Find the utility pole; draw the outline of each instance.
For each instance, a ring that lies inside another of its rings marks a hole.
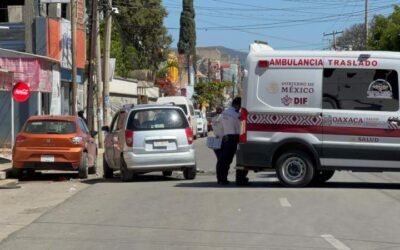
[[[367,49],[368,35],[368,0],[365,0],[365,24],[364,22],[365,28],[365,49]]]
[[[77,73],[76,60],[76,14],[77,10],[76,5],[76,0],[72,0],[70,1],[71,7],[71,32],[72,46],[71,50],[72,56],[72,69],[71,71],[72,75],[71,80],[72,78],[72,102],[71,106],[72,110],[71,111],[71,115],[76,116],[77,114],[77,86],[76,77]]]
[[[188,53],[187,56],[187,61],[188,75],[188,86],[192,85],[191,84],[190,69],[190,53]]]
[[[94,130],[94,122],[93,101],[94,103],[93,97],[94,79],[95,57],[96,45],[97,39],[96,41],[97,35],[96,37],[97,31],[96,29],[97,25],[96,26],[97,18],[97,0],[92,0],[92,4],[91,9],[92,7],[91,20],[91,25],[90,46],[89,65],[88,74],[87,97],[87,110],[86,114],[88,124],[87,124],[90,130]]]
[[[97,103],[97,126],[99,131],[102,128],[103,124],[103,84],[102,80],[101,61],[101,53],[100,40],[99,15],[97,15],[96,20],[96,27],[95,31],[96,35],[96,68],[96,86],[97,86],[96,90],[97,99],[96,97]],[[98,134],[98,142],[99,148],[103,148],[104,146],[103,138],[103,134],[104,133],[100,132]]]
[[[210,73],[211,65],[211,61],[212,60],[208,59],[208,68],[207,66],[208,69],[207,71],[208,83],[212,82],[211,81],[211,71]]]
[[[110,107],[109,84],[109,72],[110,46],[111,40],[112,18],[112,0],[108,0],[108,5],[106,9],[106,15],[105,40],[103,59],[103,72],[104,70],[103,78],[103,82],[104,86],[103,91],[103,102],[104,120],[103,118],[104,124],[108,125],[110,122],[110,114],[111,112]]]
[[[343,33],[343,31],[337,32],[339,31],[334,31],[331,33],[323,33],[323,36],[333,36],[333,47],[335,51],[337,49],[336,44],[336,35],[339,34]]]

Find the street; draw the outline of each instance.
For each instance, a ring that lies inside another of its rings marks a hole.
[[[23,228],[13,233],[0,243],[0,249],[268,249],[357,249],[361,250],[384,249],[400,249],[400,173],[365,173],[337,172],[333,178],[323,186],[306,188],[284,188],[278,183],[274,173],[250,173],[251,186],[237,187],[232,183],[226,186],[217,185],[214,173],[216,159],[212,151],[205,147],[205,138],[195,140],[198,165],[200,172],[194,181],[184,180],[180,172],[174,173],[172,177],[164,177],[159,173],[151,173],[136,177],[133,182],[123,183],[116,177],[110,181],[92,175],[88,180],[54,181],[56,175],[21,182],[21,189],[0,190],[0,207],[4,218],[0,218],[1,228]],[[41,202],[40,207],[26,207]],[[234,171],[230,176],[230,180],[234,182]]]

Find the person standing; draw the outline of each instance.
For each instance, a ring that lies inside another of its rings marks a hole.
[[[87,120],[84,116],[84,112],[85,111],[82,110],[78,111],[78,117],[79,117],[84,121],[86,125],[88,125],[87,122]]]
[[[212,119],[211,123],[212,127],[215,137],[220,138],[224,137],[223,136],[223,130],[222,126],[220,122],[220,118],[222,111],[223,113],[223,108],[220,106],[219,105],[216,109],[216,114]],[[220,150],[220,149],[213,149],[218,161],[218,157]]]
[[[237,146],[239,142],[240,128],[240,118],[241,98],[237,97],[233,99],[231,106],[222,113],[220,119],[219,119],[222,127],[223,133],[221,147],[220,151],[218,155],[217,168],[217,178],[218,184],[225,185],[229,184],[228,177],[230,165],[231,164],[237,149]]]

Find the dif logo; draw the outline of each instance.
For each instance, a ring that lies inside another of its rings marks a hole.
[[[293,98],[287,95],[282,98],[281,97],[281,101],[285,106],[289,106],[292,105],[292,104],[296,106],[297,105],[306,105],[308,102],[308,98],[306,97],[293,97]]]
[[[308,98],[306,97],[300,97],[302,98],[298,97],[296,97],[293,99],[294,105],[306,105],[308,102]]]

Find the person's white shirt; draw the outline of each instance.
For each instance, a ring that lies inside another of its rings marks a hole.
[[[239,135],[240,133],[240,113],[238,112],[231,106],[222,113],[220,118],[219,119],[221,126],[222,124],[223,136],[228,135]]]

